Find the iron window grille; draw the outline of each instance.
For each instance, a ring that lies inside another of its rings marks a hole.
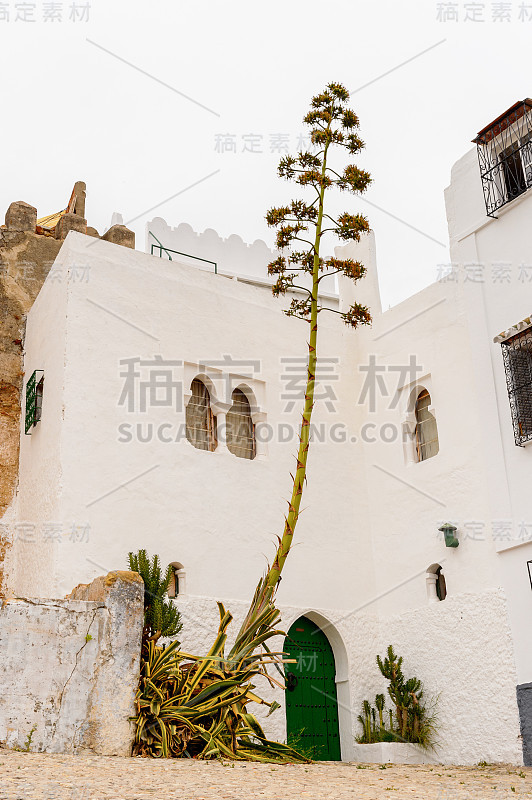
[[[473,141],[477,146],[477,151],[487,216],[496,217],[498,210],[532,187],[532,100],[528,98],[518,102],[487,126],[481,130]]]
[[[177,597],[180,593],[179,588],[179,580],[178,569],[174,568],[172,580],[173,580],[173,585],[172,589],[174,594],[169,596]]]
[[[206,386],[199,379],[194,379],[191,385],[192,395],[186,407],[186,438],[197,449],[212,451],[216,450],[217,444],[217,424],[210,405],[210,395]]]
[[[436,572],[436,593],[439,601],[443,601],[447,595],[446,583],[444,575],[442,571],[442,567],[440,565]]]
[[[31,434],[31,429],[40,421],[42,412],[42,406],[44,379],[44,372],[41,370],[35,370],[28,381],[26,387],[25,429],[25,434]]]
[[[240,389],[235,389],[232,396],[233,404],[226,417],[226,441],[228,450],[234,455],[241,458],[254,459],[256,454],[255,441],[255,427],[252,421],[250,404],[244,393]]]
[[[415,407],[416,427],[415,431],[416,435],[416,449],[419,462],[426,460],[438,454],[439,450],[439,445],[436,420],[429,410],[431,403],[431,397],[427,390],[422,390],[418,396]]]
[[[532,439],[532,328],[528,327],[524,330],[501,342],[504,365],[515,440],[516,445],[523,446]]]

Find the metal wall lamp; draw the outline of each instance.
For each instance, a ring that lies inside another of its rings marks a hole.
[[[444,534],[445,542],[446,547],[451,547],[455,548],[459,546],[459,541],[455,534],[457,530],[456,526],[451,525],[450,523],[445,523],[447,524],[442,525],[438,530]]]

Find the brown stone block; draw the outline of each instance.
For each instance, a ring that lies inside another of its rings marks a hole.
[[[10,204],[5,217],[5,223],[9,231],[30,231],[35,232],[37,217],[37,209],[30,205],[22,201],[18,201]]]
[[[67,213],[60,218],[55,230],[55,238],[62,240],[66,238],[67,234],[71,231],[75,231],[86,234],[87,230],[87,221],[76,214],[71,213]]]
[[[134,249],[135,247],[135,233],[123,225],[113,225],[101,238],[106,241]]]
[[[82,181],[77,181],[74,186],[74,192],[75,200],[74,213],[78,216],[85,218],[86,189],[86,184]]]

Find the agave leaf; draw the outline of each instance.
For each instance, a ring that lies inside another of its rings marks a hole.
[[[216,702],[213,702],[196,708],[196,712],[200,717],[219,709],[224,707],[229,706],[236,700],[240,700],[245,698],[247,694],[247,690],[245,690],[235,697],[228,697],[224,699],[220,699]]]
[[[258,696],[249,690],[247,693],[247,697],[250,701],[255,702],[259,704],[268,704],[268,703]]]
[[[245,721],[254,734],[258,736],[263,739],[265,739],[265,735],[263,730],[258,721],[254,715],[249,713],[244,713],[243,717]]]
[[[221,681],[217,681],[212,683],[188,701],[188,705],[191,707],[202,703],[217,693],[221,695],[225,694],[225,690],[230,689],[236,686],[240,685],[241,681],[238,679],[228,679]]]
[[[153,690],[155,693],[160,699],[162,701],[164,700],[164,696],[162,691],[155,685],[151,679],[150,679],[146,681],[146,686]]]

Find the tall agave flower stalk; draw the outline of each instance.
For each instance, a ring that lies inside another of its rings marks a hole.
[[[277,246],[283,253],[267,267],[271,275],[278,275],[272,290],[275,296],[304,291],[304,300],[293,297],[286,313],[309,323],[307,380],[296,468],[283,531],[273,562],[259,582],[245,619],[228,654],[224,652],[228,626],[232,618],[220,603],[220,624],[216,641],[206,657],[179,652],[172,644],[166,650],[150,640],[148,657],[143,659],[137,701],[135,752],[155,756],[181,755],[199,758],[226,757],[236,759],[276,761],[308,760],[287,746],[268,741],[255,717],[246,710],[250,702],[268,705],[271,713],[278,703],[268,703],[254,693],[254,678],[261,676],[272,685],[285,686],[269,674],[268,669],[273,664],[283,676],[284,653],[270,651],[267,641],[283,633],[277,627],[280,617],[274,602],[282,571],[292,544],[305,483],[316,375],[319,314],[326,309],[319,304],[319,284],[324,277],[342,273],[356,282],[365,274],[364,265],[351,259],[323,258],[321,254],[324,234],[331,232],[344,241],[357,240],[370,229],[366,217],[345,212],[335,219],[326,212],[326,194],[333,187],[357,193],[365,191],[371,179],[368,173],[350,164],[339,172],[331,166],[331,148],[344,148],[351,154],[357,154],[365,145],[355,131],[359,128],[358,118],[346,105],[349,95],[343,86],[331,82],[323,93],[313,98],[311,108],[304,121],[311,129],[311,139],[316,151],[281,158],[278,175],[311,190],[315,197],[309,202],[294,200],[287,206],[271,209],[266,216],[268,224],[277,228]],[[364,305],[356,304],[341,315],[345,323],[354,328],[370,322],[370,313]],[[301,242],[307,249],[292,250],[291,246]],[[307,282],[309,286],[299,286],[298,277]]]
[[[362,235],[369,231],[369,223],[363,215],[344,212],[334,219],[326,210],[327,192],[334,187],[357,194],[364,193],[371,181],[370,174],[349,163],[341,172],[331,165],[333,149],[341,148],[353,155],[361,151],[365,145],[357,133],[359,121],[355,113],[346,106],[350,94],[341,84],[329,83],[324,92],[312,98],[311,109],[303,120],[310,128],[310,138],[315,150],[284,156],[280,161],[278,169],[279,176],[311,189],[314,196],[310,202],[298,199],[285,206],[270,209],[266,215],[267,225],[277,228],[276,243],[282,254],[268,266],[269,275],[278,275],[272,291],[275,296],[304,292],[304,299],[292,298],[286,314],[306,321],[309,325],[307,380],[299,439],[296,469],[283,532],[273,562],[259,583],[240,633],[247,631],[252,636],[261,613],[273,602],[285,563],[290,550],[299,516],[306,476],[316,379],[319,314],[330,310],[321,306],[319,300],[319,285],[325,277],[342,274],[356,282],[365,274],[365,266],[351,259],[322,258],[323,237],[330,232],[342,241],[359,241]],[[356,303],[340,316],[347,325],[353,328],[371,323],[370,312],[366,306]]]

